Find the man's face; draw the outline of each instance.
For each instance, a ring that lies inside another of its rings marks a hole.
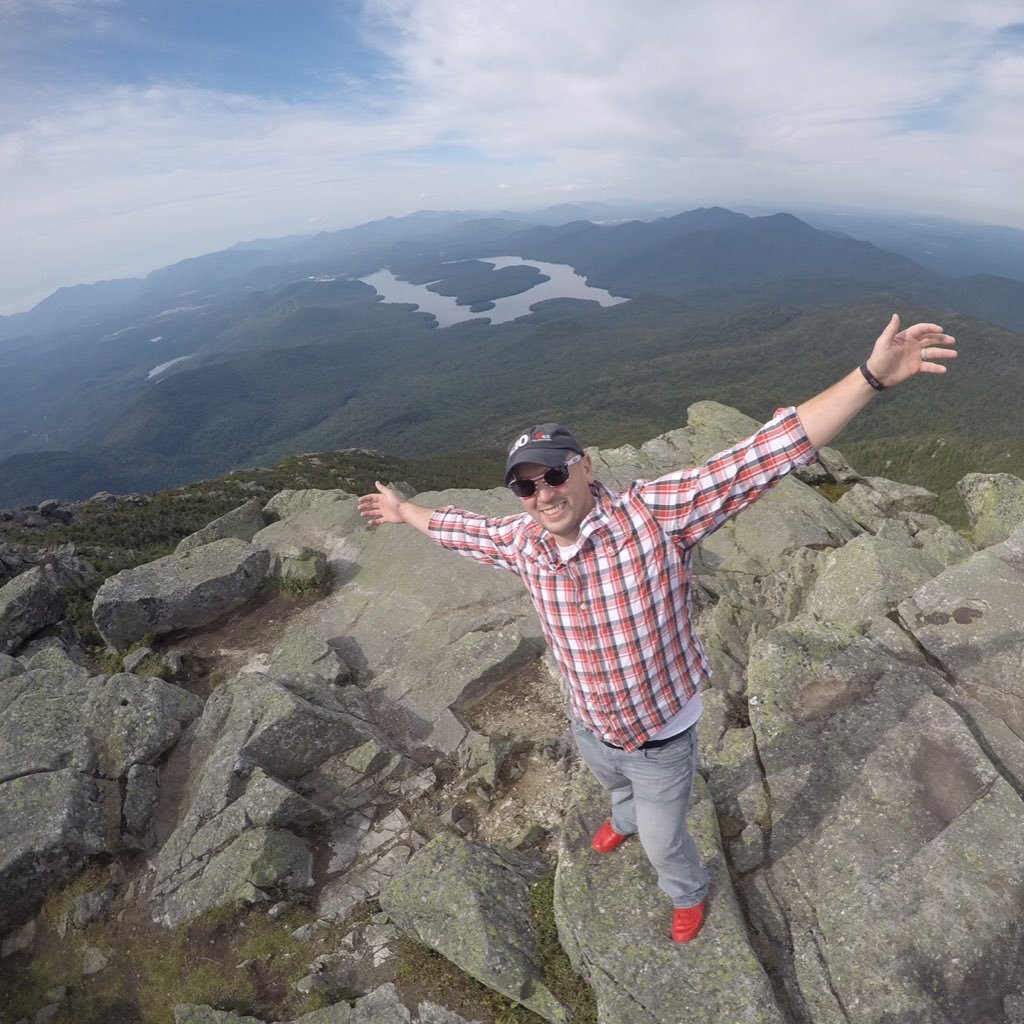
[[[568,480],[560,486],[552,487],[541,478],[536,480],[537,489],[532,496],[520,500],[525,511],[538,523],[551,534],[558,545],[569,546],[577,541],[580,524],[594,506],[594,497],[589,488],[593,478],[591,458],[586,454],[581,461],[570,467]],[[517,479],[537,478],[549,468],[538,464],[524,463],[514,468]],[[567,459],[573,454],[568,451]]]

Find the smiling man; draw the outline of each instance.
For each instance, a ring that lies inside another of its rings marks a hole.
[[[378,481],[376,493],[359,498],[360,513],[372,524],[410,524],[441,545],[474,559],[518,573],[530,594],[550,649],[566,681],[574,735],[581,756],[611,799],[611,815],[592,838],[595,853],[609,854],[635,833],[657,873],[659,886],[672,901],[671,937],[678,943],[694,939],[704,923],[709,880],[686,824],[696,760],[696,724],[701,712],[701,692],[711,668],[693,626],[690,565],[694,546],[773,487],[789,472],[816,459],[816,449],[828,443],[880,391],[920,372],[945,374],[942,361],[955,359],[954,340],[934,324],[918,324],[902,332],[894,315],[865,363],[825,391],[797,407],[782,409],[752,436],[697,467],[672,472],[652,481],[636,481],[619,494],[594,479],[591,459],[571,432],[555,422],[533,426],[513,440],[506,463],[505,483],[523,504],[521,514],[491,518],[456,508],[429,509],[404,500]]]

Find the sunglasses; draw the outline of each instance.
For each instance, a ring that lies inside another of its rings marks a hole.
[[[528,498],[533,496],[536,492],[538,481],[543,480],[546,485],[553,488],[564,485],[570,477],[570,467],[581,461],[583,457],[580,453],[558,466],[550,468],[540,475],[530,478],[514,479],[507,486],[518,498]]]

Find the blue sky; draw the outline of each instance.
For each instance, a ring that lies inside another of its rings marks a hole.
[[[808,205],[940,216],[1024,228],[1024,130],[1024,12],[1017,0],[867,0],[841,5],[812,0],[630,0],[141,0],[0,0],[0,314],[26,309],[59,286],[133,275],[242,240],[332,229],[424,208],[524,208],[577,199],[657,199],[684,209],[702,205]]]

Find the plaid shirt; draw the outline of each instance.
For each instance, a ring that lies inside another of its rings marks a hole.
[[[566,680],[572,714],[591,732],[624,749],[635,749],[656,733],[693,696],[710,673],[710,665],[694,629],[690,576],[691,550],[697,543],[761,496],[792,470],[817,458],[793,408],[780,410],[757,433],[698,467],[671,473],[652,481],[637,481],[620,494],[597,483],[592,488],[596,504],[580,525],[579,552],[563,562],[550,535],[527,514],[491,518],[449,506],[435,511],[430,520],[430,537],[441,545],[473,559],[518,573],[528,589],[550,648]]]

